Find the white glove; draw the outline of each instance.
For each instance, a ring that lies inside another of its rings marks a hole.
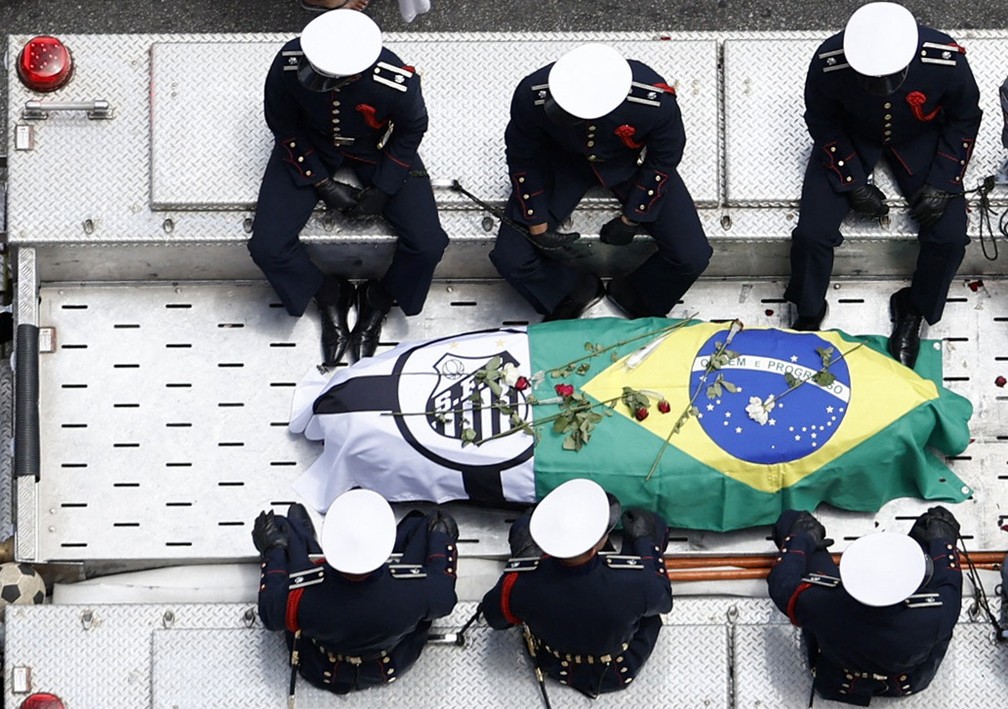
[[[405,22],[411,22],[419,15],[428,12],[431,8],[430,0],[398,0],[401,16]]]

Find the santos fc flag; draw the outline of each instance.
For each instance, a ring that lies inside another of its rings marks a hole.
[[[853,337],[837,331],[813,333],[658,318],[627,320],[606,318],[551,322],[522,328],[492,330],[406,344],[337,372],[327,381],[308,378],[296,391],[290,430],[324,442],[323,453],[295,485],[319,511],[354,485],[372,489],[393,501],[534,502],[569,478],[591,477],[627,505],[658,511],[675,527],[722,530],[772,523],[784,508],[814,509],[821,501],[849,510],[876,511],[888,500],[906,496],[950,502],[961,502],[973,492],[935,454],[956,455],[969,444],[970,401],[942,387],[939,350],[923,347],[914,372],[886,355],[883,337]]]

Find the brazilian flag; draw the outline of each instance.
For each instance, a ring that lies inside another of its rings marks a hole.
[[[942,387],[940,344],[924,342],[914,371],[903,366],[886,354],[884,337],[854,337],[838,331],[803,333],[756,327],[731,333],[729,323],[684,322],[672,330],[670,319],[655,318],[634,320],[604,319],[549,322],[527,328],[531,371],[546,374],[533,393],[544,400],[557,384],[568,384],[608,415],[596,424],[587,443],[577,452],[564,448],[565,433],[543,424],[534,455],[535,489],[538,498],[570,478],[591,477],[628,506],[640,506],[660,512],[673,526],[721,531],[772,523],[784,508],[813,509],[821,502],[855,511],[877,511],[885,502],[902,496],[957,503],[969,497],[973,490],[953,474],[938,454],[957,455],[969,445],[970,401]],[[560,404],[534,406],[535,420],[546,421],[561,413]],[[627,388],[648,398],[645,416],[626,395]]]

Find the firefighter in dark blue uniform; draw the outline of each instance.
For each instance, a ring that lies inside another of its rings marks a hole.
[[[375,353],[383,319],[395,300],[407,316],[421,312],[433,275],[448,241],[437,214],[431,184],[417,150],[429,123],[418,74],[382,45],[379,29],[365,14],[350,10],[333,10],[312,21],[300,37],[285,44],[271,66],[265,85],[265,118],[276,140],[260,189],[253,234],[248,244],[253,260],[263,270],[290,315],[301,316],[313,298],[321,315],[323,357],[325,364],[336,364],[349,346],[353,359]],[[381,280],[368,280],[356,289],[343,277],[323,274],[312,262],[298,236],[320,199],[330,211],[340,211],[352,219],[384,218],[398,238],[393,260]],[[364,186],[362,191],[332,178],[338,168],[350,168]],[[353,333],[348,328],[347,311],[355,301],[358,311]]]
[[[850,210],[875,218],[888,214],[884,193],[868,181],[871,172],[881,157],[890,165],[900,190],[910,204],[910,215],[918,224],[919,252],[911,286],[892,295],[890,306],[894,327],[888,350],[897,359],[912,368],[918,355],[921,319],[933,324],[941,318],[949,287],[962,260],[968,241],[966,207],[962,183],[980,124],[979,93],[962,48],[950,36],[917,24],[910,11],[894,3],[870,3],[856,10],[844,31],[829,38],[819,47],[812,60],[805,87],[806,121],[815,145],[805,173],[798,224],[792,233],[791,279],[784,296],[797,305],[798,317],[792,327],[799,330],[819,330],[827,311],[825,296],[832,271],[834,248],[842,242],[839,226]]]
[[[499,272],[546,319],[576,318],[605,294],[601,280],[591,274],[580,272],[559,260],[565,246],[579,235],[557,231],[592,185],[605,187],[623,204],[622,213],[604,225],[599,236],[603,242],[616,245],[628,244],[639,230],[651,234],[659,249],[631,273],[612,280],[607,290],[611,300],[630,317],[664,316],[706,268],[711,252],[692,199],[677,170],[686,140],[674,89],[656,72],[638,61],[628,61],[605,45],[583,45],[523,79],[515,91],[505,138],[512,192],[491,258]]]
[[[425,515],[414,510],[396,526],[389,503],[372,491],[355,488],[336,499],[327,512],[319,542],[304,506],[292,505],[287,517],[261,512],[251,534],[263,561],[258,612],[268,630],[285,630],[293,664],[304,679],[319,687],[339,694],[394,681],[417,660],[427,640],[432,620],[449,614],[457,602],[455,593],[458,527],[451,516],[437,508]]]
[[[842,555],[839,569],[826,549],[830,543],[821,524],[810,513],[785,510],[772,531],[780,553],[768,579],[769,593],[777,607],[803,630],[816,690],[825,698],[866,707],[873,696],[903,696],[927,688],[943,659],[960,613],[962,580],[956,548],[959,526],[952,513],[939,505],[918,517],[908,535],[885,533],[868,535],[853,542]]]
[[[566,482],[547,495],[532,512],[514,522],[509,537],[512,555],[498,584],[483,597],[481,608],[490,626],[501,630],[520,623],[524,626],[528,646],[537,670],[592,697],[624,688],[632,681],[653,650],[663,623],[660,614],[671,611],[673,599],[663,560],[668,529],[664,521],[654,513],[634,508],[623,513],[624,541],[621,555],[599,554],[620,515],[619,503],[594,482],[578,479]]]

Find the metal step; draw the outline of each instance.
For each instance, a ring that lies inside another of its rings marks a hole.
[[[165,604],[122,606],[12,606],[7,610],[6,677],[22,675],[29,669],[33,691],[55,691],[68,706],[173,709],[212,707],[283,707],[287,696],[288,658],[281,634],[264,631],[252,606],[240,604],[196,605]],[[807,705],[811,679],[802,657],[799,633],[768,599],[678,598],[672,612],[663,617],[665,625],[652,656],[635,681],[623,692],[605,696],[606,707],[710,708],[802,707]],[[429,644],[415,666],[395,683],[341,698],[298,681],[297,706],[309,709],[343,702],[361,707],[395,706],[508,708],[541,706],[537,686],[518,630],[494,631],[481,622],[469,629],[467,646]],[[992,643],[990,625],[971,617],[965,606],[947,655],[931,687],[919,695],[896,700],[876,699],[880,706],[959,709],[995,705],[1008,699],[1008,688],[1003,681],[1004,647]],[[590,707],[596,704],[572,690],[547,679],[551,701],[558,707]],[[437,621],[432,632],[457,631],[475,610],[475,603],[460,603],[449,617]],[[5,683],[6,706],[16,706],[24,697],[9,679]],[[817,700],[816,707],[841,707],[845,705]],[[89,657],[88,672],[82,672],[79,659]]]

